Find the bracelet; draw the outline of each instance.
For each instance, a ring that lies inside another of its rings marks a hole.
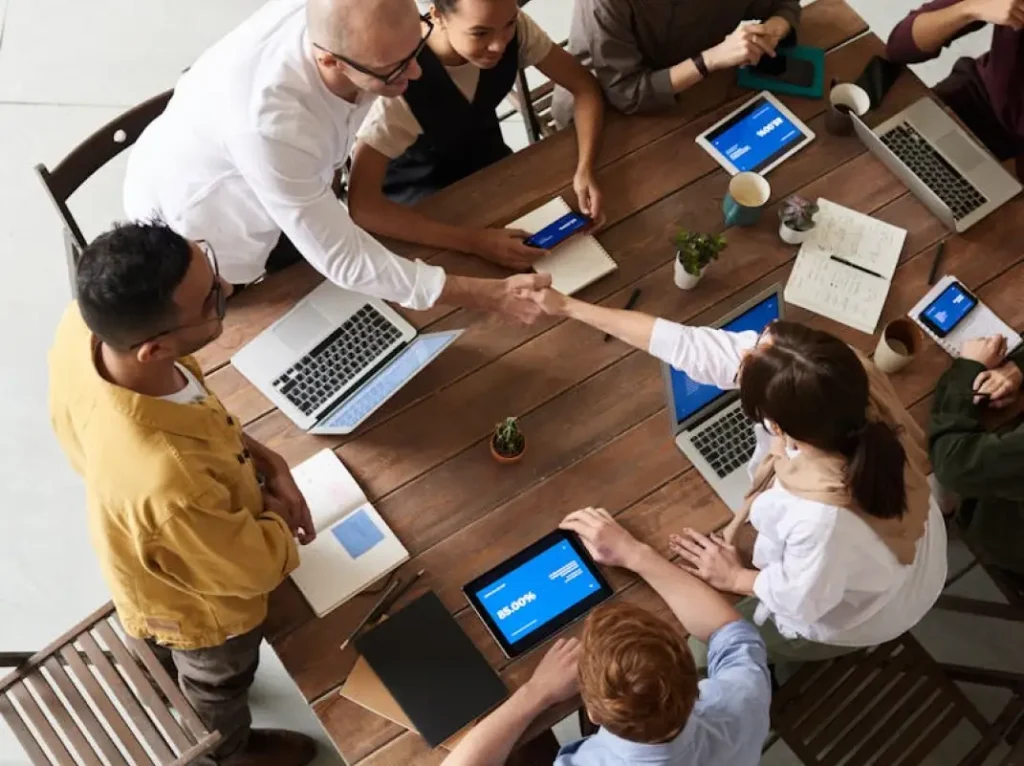
[[[705,61],[703,53],[699,53],[691,59],[701,78],[704,79],[708,77],[709,71]]]

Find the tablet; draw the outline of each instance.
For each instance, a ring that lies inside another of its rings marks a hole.
[[[587,613],[592,608],[613,595],[612,590],[576,535],[562,530],[556,530],[463,587],[467,599],[507,657],[511,659],[524,653]]]
[[[765,174],[813,140],[815,134],[776,98],[764,90],[696,138],[696,142],[732,175],[747,171]]]

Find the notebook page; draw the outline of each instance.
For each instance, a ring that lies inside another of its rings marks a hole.
[[[617,269],[617,265],[600,244],[596,238],[588,234],[579,234],[558,245],[547,255],[535,262],[533,267],[536,272],[551,274],[552,286],[561,293],[571,295]],[[537,232],[572,210],[561,197],[557,197],[509,224],[507,228],[521,229],[532,233]]]
[[[890,285],[889,280],[876,277],[832,260],[827,251],[809,249],[801,249],[784,291],[786,301],[842,323],[869,334],[873,333],[881,315]]]
[[[324,449],[291,470],[292,474],[310,509],[315,529],[319,533],[347,514],[367,502],[365,494],[337,455],[329,449]]]

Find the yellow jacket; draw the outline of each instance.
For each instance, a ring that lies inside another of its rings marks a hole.
[[[96,370],[94,358],[96,343],[74,302],[62,318],[50,356],[50,411],[55,432],[73,467],[85,480],[90,535],[122,623],[131,635],[185,650],[215,646],[258,626],[266,618],[268,595],[298,564],[297,548],[287,525],[278,515],[264,510],[260,483],[250,455],[243,445],[241,426],[212,394],[196,404],[180,404],[146,396],[108,383]],[[200,369],[192,358],[179,360],[202,381]]]

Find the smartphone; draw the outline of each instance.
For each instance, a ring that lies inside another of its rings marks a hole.
[[[574,211],[563,216],[526,239],[524,243],[529,246],[541,249],[550,250],[567,239],[591,226],[593,221],[590,217]]]
[[[806,59],[788,56],[784,52],[778,51],[775,57],[763,56],[758,64],[751,69],[760,77],[768,78],[799,87],[810,87],[814,84],[815,71],[814,64]]]
[[[937,336],[941,338],[945,337],[957,327],[978,305],[978,299],[958,281],[953,281],[929,304],[919,314],[918,319]]]
[[[906,67],[889,61],[881,56],[875,55],[869,62],[855,84],[865,90],[869,97],[872,109],[877,108]]]

